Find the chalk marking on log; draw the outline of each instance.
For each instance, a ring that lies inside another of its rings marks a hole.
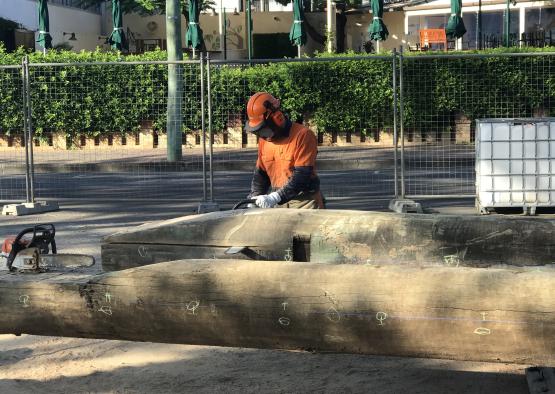
[[[187,303],[186,308],[189,313],[190,311],[192,315],[195,315],[195,312],[198,308],[200,304],[200,301],[196,300],[194,300]]]
[[[326,313],[326,317],[331,321],[335,323],[339,322],[341,320],[341,316],[337,309],[333,307],[330,307]]]
[[[324,337],[325,338],[332,341],[339,342],[345,342],[345,339],[341,337],[332,335],[325,334]]]
[[[105,295],[105,299],[107,303],[111,303],[112,296],[111,295],[109,292],[106,292]]]
[[[289,318],[285,317],[280,317],[278,320],[279,324],[281,324],[283,326],[289,326],[291,322],[291,320]]]
[[[475,322],[480,323],[483,321],[480,319],[469,318],[459,317],[453,317],[431,316],[410,316],[394,315],[390,315],[389,318],[401,320],[429,320],[452,321],[458,321]],[[485,321],[496,323],[510,324],[525,325],[529,325],[534,323],[524,321],[502,320],[490,320]]]
[[[388,316],[386,312],[381,312],[381,311],[376,313],[376,320],[380,321],[379,322],[378,325],[382,326],[385,324],[383,323],[387,318]]]
[[[329,292],[324,290],[324,296],[335,306],[339,305],[336,299],[333,294]]]
[[[283,310],[285,311],[287,306],[288,306],[288,303],[287,302],[283,302],[281,305],[283,306]]]
[[[240,224],[239,224],[231,229],[226,233],[224,237],[224,241],[228,241],[231,236],[236,232],[240,230],[245,224],[248,219],[247,217],[244,217]]]
[[[454,317],[431,316],[387,315],[387,319],[408,320],[424,320],[453,321],[460,321],[481,323],[483,320],[474,318]],[[376,318],[374,313],[341,311],[341,315],[347,317],[351,316],[364,317],[370,319]],[[527,325],[533,325],[534,323],[529,322],[525,321],[505,320],[493,320],[484,320],[487,322],[504,324]],[[321,315],[322,314],[330,314],[329,310],[325,312],[318,311],[308,312],[311,314]]]
[[[292,261],[293,259],[292,250],[289,248],[285,250],[285,254],[284,257],[285,261]]]
[[[464,244],[466,245],[471,245],[485,242],[490,240],[494,238],[506,235],[512,235],[513,231],[511,229],[507,229],[501,232],[499,231],[495,231],[490,233],[484,237],[480,237],[469,240]]]
[[[25,308],[26,308],[30,306],[28,303],[28,302],[30,298],[28,295],[21,295],[19,298],[20,303],[24,304],[21,306]]]
[[[491,334],[491,330],[487,328],[483,327],[479,327],[474,330],[474,334],[481,335],[489,335]]]
[[[486,318],[487,312],[481,312],[482,317],[482,321],[486,321]]]
[[[459,267],[460,261],[460,259],[458,255],[454,254],[455,255],[449,255],[443,256],[444,263],[448,266],[452,266]]]
[[[139,256],[144,258],[147,257],[148,253],[148,251],[146,247],[142,245],[138,247],[138,252]]]
[[[217,312],[216,305],[212,303],[210,305],[210,309],[212,314],[217,315]]]
[[[103,313],[109,316],[111,316],[113,314],[110,306],[106,305],[108,306],[101,306],[98,310],[98,311]]]

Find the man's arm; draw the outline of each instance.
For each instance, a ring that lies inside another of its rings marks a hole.
[[[254,171],[252,180],[251,185],[251,191],[248,198],[252,198],[257,196],[266,194],[270,186],[270,181],[269,177],[265,171],[257,166]]]
[[[313,170],[313,166],[298,166],[300,167],[295,167],[292,175],[284,186],[277,191],[281,198],[280,203],[284,203],[291,200],[301,192],[309,192],[314,183],[311,179],[311,175]]]

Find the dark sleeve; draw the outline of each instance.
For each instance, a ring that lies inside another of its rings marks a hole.
[[[251,191],[248,198],[251,198],[260,195],[267,194],[268,190],[270,186],[270,181],[269,177],[266,172],[258,167],[256,167],[253,176],[251,184]]]
[[[281,199],[280,203],[284,203],[289,201],[295,197],[301,192],[309,192],[315,186],[311,176],[313,170],[313,166],[298,166],[300,167],[295,167],[292,175],[284,186],[276,191],[280,194]]]

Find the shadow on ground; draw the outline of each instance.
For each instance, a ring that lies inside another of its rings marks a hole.
[[[299,392],[332,393],[427,393],[431,394],[448,393],[527,393],[526,380],[523,371],[525,367],[508,369],[506,365],[419,359],[332,354],[313,354],[302,352],[296,352],[174,345],[159,345],[161,354],[173,348],[171,356],[172,361],[152,362],[147,358],[132,360],[128,359],[141,348],[150,349],[156,358],[155,344],[128,343],[119,341],[83,341],[99,347],[112,346],[109,350],[96,359],[90,355],[74,356],[71,360],[74,366],[65,370],[58,365],[56,370],[47,373],[48,378],[41,377],[40,370],[49,366],[40,366],[42,356],[33,356],[24,351],[0,372],[0,392],[15,394],[33,392],[64,393],[98,392],[123,393],[166,393],[181,392],[210,393],[220,392],[241,393],[292,393]],[[35,358],[37,374],[32,378],[19,378],[18,369],[24,366],[26,358]],[[68,361],[67,350],[58,353],[58,359]],[[107,356],[113,357],[110,363],[102,362]],[[121,362],[116,361],[119,354]]]

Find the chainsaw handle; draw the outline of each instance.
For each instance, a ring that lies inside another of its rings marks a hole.
[[[29,243],[29,245],[33,245],[37,237],[37,232],[43,232],[42,236],[47,243],[51,243],[54,239],[55,235],[55,228],[53,224],[40,224],[33,227],[25,229],[20,232],[15,238],[14,243],[19,243],[22,238],[26,235],[32,232],[33,234],[32,238]],[[55,246],[52,247],[55,249]],[[52,252],[55,253],[55,251]]]
[[[238,203],[233,206],[232,210],[234,210],[238,209],[244,205],[255,203],[256,200],[254,199],[246,199],[238,202]]]
[[[53,224],[39,224],[21,231],[15,238],[11,246],[11,250],[7,259],[7,267],[11,272],[13,262],[18,253],[22,250],[29,247],[38,247],[42,253],[50,245],[52,249],[52,253],[56,255],[57,251],[55,240],[55,228]],[[24,236],[30,233],[34,234],[28,243],[21,242]],[[40,231],[43,234],[36,236]]]

